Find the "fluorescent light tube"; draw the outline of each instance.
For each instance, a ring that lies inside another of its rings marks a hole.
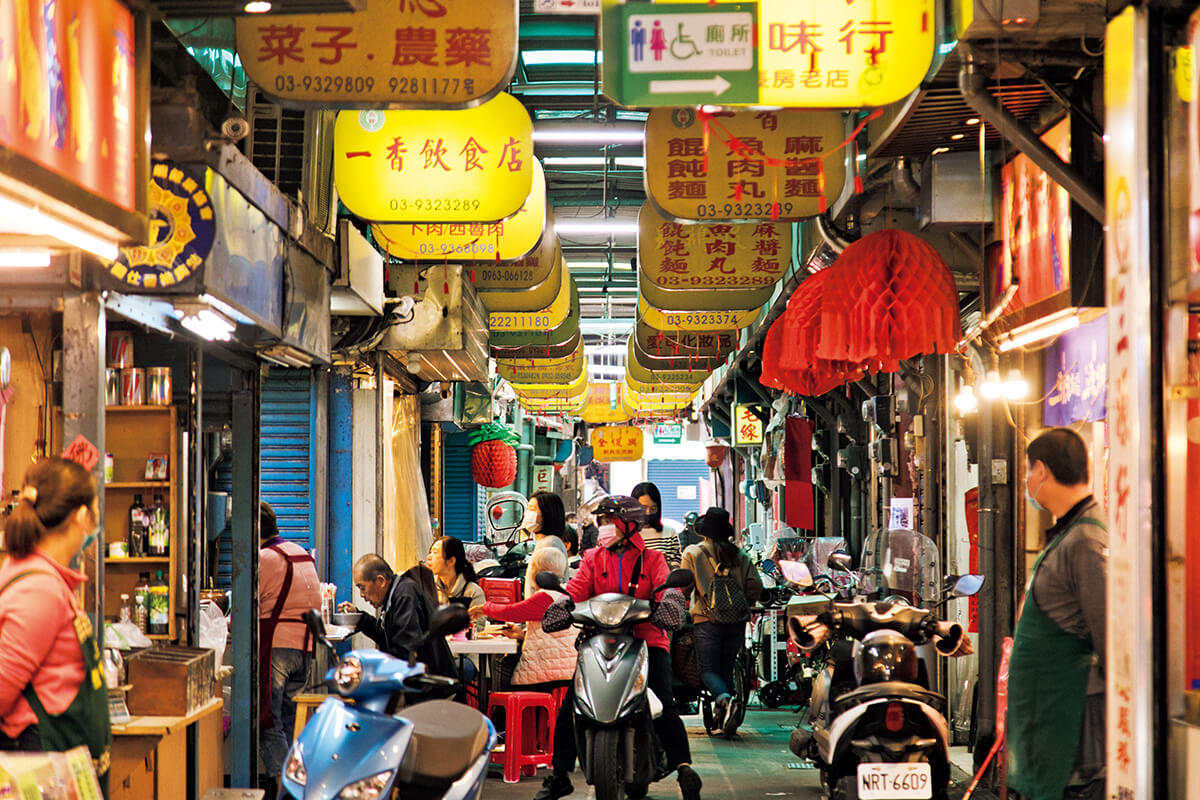
[[[625,236],[636,236],[639,229],[638,221],[630,219],[618,219],[598,217],[594,219],[583,218],[567,219],[556,219],[554,225],[555,232],[562,236],[580,235]]]
[[[1076,328],[1080,325],[1080,318],[1075,315],[1050,321],[1044,324],[1035,324],[1015,332],[1006,339],[999,340],[998,349],[1004,352],[1052,337]]]
[[[50,266],[51,256],[49,248],[0,248],[0,268],[45,268]]]
[[[91,233],[24,204],[0,196],[0,216],[6,231],[50,236],[79,249],[85,250],[106,261],[113,261],[119,254],[117,243]]]
[[[640,127],[614,126],[596,124],[592,125],[545,125],[535,126],[532,137],[534,144],[642,144],[645,138],[644,129]]]
[[[603,63],[603,54],[599,51],[587,49],[548,49],[544,50],[524,50],[521,54],[523,62],[526,66],[571,65],[591,65],[595,63]]]

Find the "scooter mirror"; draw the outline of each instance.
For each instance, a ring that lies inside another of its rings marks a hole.
[[[327,639],[325,626],[321,615],[319,611],[315,609],[309,609],[302,613],[302,618],[314,639],[327,647],[332,647]]]
[[[675,569],[669,573],[666,580],[663,585],[664,588],[677,588],[681,589],[691,587],[694,583],[695,578],[692,570],[682,569]]]
[[[541,589],[562,592],[563,590],[559,577],[551,571],[543,571],[535,574],[535,584]]]
[[[432,638],[436,636],[446,636],[460,631],[466,628],[470,621],[467,608],[458,604],[449,604],[436,609],[430,619],[429,629],[426,638]]]
[[[952,596],[959,597],[972,596],[979,592],[983,585],[984,579],[983,575],[974,574],[968,574],[960,577],[956,580],[952,589]]]
[[[829,555],[827,564],[831,568],[846,571],[851,570],[853,562],[851,556],[843,551],[835,551]]]

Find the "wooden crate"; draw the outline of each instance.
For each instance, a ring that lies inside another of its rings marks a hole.
[[[135,716],[185,716],[209,701],[212,697],[214,681],[214,655],[212,650],[172,646],[160,646],[147,649],[129,657],[127,662],[128,680],[132,687],[128,695],[129,712]]]

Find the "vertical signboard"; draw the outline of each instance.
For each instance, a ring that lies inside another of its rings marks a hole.
[[[1106,663],[1107,699],[1107,797],[1123,800],[1153,796],[1153,654],[1152,517],[1152,446],[1154,442],[1151,388],[1151,336],[1148,96],[1164,88],[1149,85],[1146,10],[1130,7],[1108,23],[1104,63],[1104,94],[1106,113],[1106,259],[1109,342],[1109,428],[1108,491],[1109,541],[1107,638],[1111,642]]]

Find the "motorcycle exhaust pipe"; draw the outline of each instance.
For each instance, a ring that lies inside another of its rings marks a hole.
[[[962,638],[965,634],[962,626],[956,623],[949,623],[944,621],[938,623],[937,634],[935,638],[935,649],[941,654],[947,656],[953,655],[959,648]]]
[[[827,640],[830,632],[828,627],[815,621],[815,617],[806,617],[794,616],[789,618],[788,623],[789,634],[791,638],[801,649],[810,651],[817,648]],[[811,620],[807,624],[803,621],[806,619]]]

